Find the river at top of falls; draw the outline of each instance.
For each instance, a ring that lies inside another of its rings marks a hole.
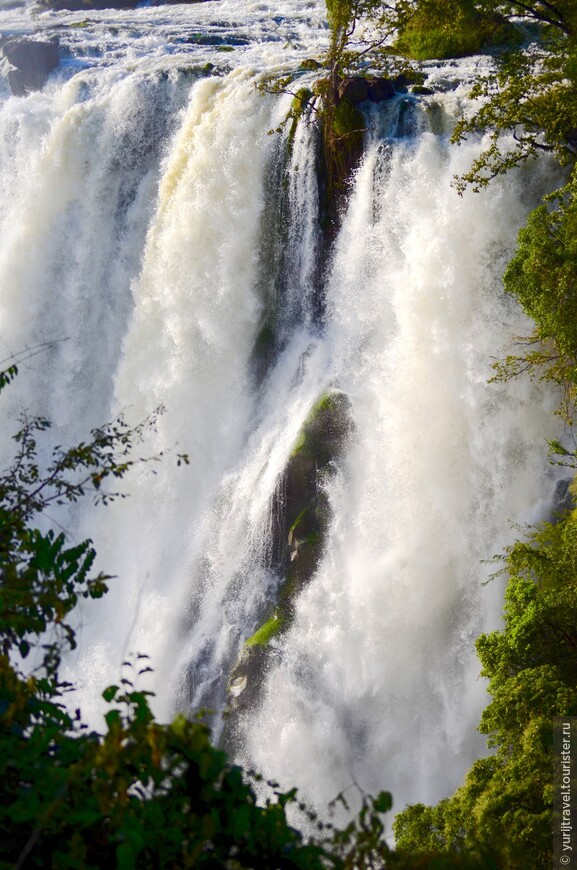
[[[480,152],[478,141],[451,147],[448,135],[481,58],[427,66],[432,96],[400,95],[385,106],[368,108],[366,147],[322,281],[317,275],[320,250],[314,128],[300,123],[287,165],[282,164],[287,132],[268,135],[285,118],[292,97],[261,94],[255,86],[260,72],[290,70],[325,47],[327,33],[322,4],[292,0],[280,4],[224,1],[107,12],[30,14],[26,8],[0,9],[3,33],[59,37],[63,61],[40,92],[13,98],[2,79],[0,113],[0,338],[4,356],[45,348],[22,365],[18,381],[3,394],[4,456],[18,409],[44,414],[54,421],[54,441],[68,443],[121,410],[135,423],[163,404],[166,409],[143,449],[148,455],[165,448],[188,453],[191,465],[178,469],[173,455],[134,471],[126,481],[127,501],[57,517],[75,538],[93,537],[102,569],[118,576],[105,599],[80,609],[77,618],[79,648],[65,665],[86,716],[98,723],[101,689],[118,679],[121,663],[132,651],[151,654],[159,716],[209,703],[221,708],[231,668],[279,585],[269,555],[279,482],[310,411],[329,389],[347,394],[354,423],[343,454],[324,482],[331,514],[324,554],[310,583],[298,598],[292,628],[276,641],[258,709],[239,719],[239,759],[301,792],[320,809],[353,780],[368,791],[391,789],[396,803],[436,800],[453,790],[485,745],[475,730],[486,696],[473,646],[477,634],[498,624],[501,588],[481,585],[492,569],[483,563],[516,538],[510,523],[534,522],[550,510],[556,479],[545,459],[544,439],[555,434],[550,397],[530,381],[488,385],[491,361],[531,327],[502,292],[501,275],[527,212],[554,182],[546,163],[512,174],[478,195],[457,196],[450,182]],[[264,318],[273,311],[278,340],[275,357],[255,376],[255,349]],[[314,303],[322,282],[322,316]]]

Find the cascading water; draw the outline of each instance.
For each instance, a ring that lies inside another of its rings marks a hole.
[[[547,168],[503,180],[481,195],[457,197],[450,180],[468,167],[480,143],[453,148],[446,138],[472,70],[430,68],[431,97],[400,96],[367,112],[368,140],[324,277],[320,270],[315,128],[301,121],[287,150],[289,132],[266,136],[284,120],[291,97],[264,95],[255,88],[260,70],[282,71],[321,49],[325,36],[321,4],[287,0],[275,17],[265,4],[223,2],[99,14],[81,30],[69,26],[61,37],[70,55],[41,92],[19,99],[1,91],[0,337],[5,356],[49,342],[47,352],[31,359],[2,401],[6,420],[3,453],[17,407],[51,417],[57,442],[72,441],[119,410],[137,422],[162,403],[166,408],[145,452],[171,447],[187,452],[191,465],[179,469],[170,457],[129,477],[130,499],[64,519],[75,537],[93,536],[103,569],[120,575],[106,599],[78,612],[79,650],[66,664],[85,713],[98,722],[100,693],[131,649],[152,655],[158,714],[227,704],[226,687],[244,642],[267,616],[282,583],[275,551],[285,471],[311,412],[328,393],[346,395],[352,421],[341,452],[319,484],[330,510],[319,565],[293,603],[295,617],[287,631],[273,640],[257,704],[238,713],[234,743],[239,759],[299,789],[320,809],[353,779],[367,790],[391,789],[396,803],[435,800],[452,790],[483,746],[474,729],[485,700],[472,643],[479,632],[498,623],[499,585],[480,586],[493,569],[483,564],[515,537],[509,522],[531,522],[550,509],[555,481],[543,458],[543,440],[554,432],[547,400],[531,382],[488,386],[491,359],[516,335],[530,329],[501,291],[501,274],[527,210],[548,185]],[[14,33],[30,30],[25,10],[1,13]],[[40,15],[47,34],[57,21],[73,25],[74,13]]]

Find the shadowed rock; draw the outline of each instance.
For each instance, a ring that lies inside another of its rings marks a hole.
[[[351,104],[355,106],[363,102],[372,102],[377,103],[391,99],[395,96],[398,91],[393,80],[383,77],[374,77],[352,76],[341,81],[338,88],[338,94],[339,100],[348,100]]]
[[[13,94],[17,96],[23,96],[32,91],[41,89],[45,83],[51,71],[59,65],[59,39],[55,37],[48,42],[37,41],[25,39],[9,40],[2,45],[2,54],[13,68],[8,71],[8,83]]]

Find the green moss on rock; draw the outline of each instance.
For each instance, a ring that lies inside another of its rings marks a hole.
[[[321,95],[322,104],[319,114],[322,147],[321,147],[318,171],[320,209],[319,220],[327,254],[337,232],[349,180],[362,157],[364,145],[364,134],[366,126],[363,114],[346,96],[341,98],[330,80],[324,79],[316,83],[315,90]]]
[[[299,114],[303,112],[306,108],[313,95],[312,91],[308,88],[301,88],[296,93],[291,104],[291,111]]]
[[[300,63],[300,69],[308,71],[315,71],[321,68],[322,64],[317,60],[313,58],[307,58]]]
[[[287,140],[287,144],[289,155],[292,150],[297,127],[300,120],[304,113],[308,111],[312,100],[314,99],[314,94],[309,88],[303,87],[297,91],[293,98],[289,112],[286,119],[290,124]]]
[[[245,647],[264,646],[268,645],[270,641],[281,633],[285,625],[286,621],[280,614],[275,613],[272,618],[268,619],[250,638],[245,641]]]
[[[343,148],[347,151],[352,151],[362,144],[365,127],[364,118],[360,110],[355,107],[347,98],[341,100],[335,109],[333,123],[333,131],[335,136],[342,141]]]
[[[343,392],[331,391],[320,397],[309,413],[297,438],[283,477],[284,512],[276,545],[279,556],[279,563],[284,579],[280,586],[278,599],[281,603],[287,620],[293,617],[295,597],[308,584],[316,569],[323,550],[330,517],[330,508],[324,483],[334,472],[352,426],[349,399]]]
[[[424,85],[427,76],[422,72],[411,67],[407,67],[399,72],[394,79],[394,83],[395,89],[399,92],[405,92],[410,85]]]
[[[321,557],[330,519],[330,510],[323,480],[335,472],[337,458],[341,455],[352,426],[349,400],[345,394],[337,391],[329,391],[319,398],[308,415],[297,438],[278,490],[277,502],[272,511],[279,517],[272,543],[274,570],[280,578],[275,598],[269,602],[268,616],[255,632],[245,641],[239,658],[232,672],[228,688],[228,704],[232,712],[248,711],[258,702],[272,652],[270,641],[288,629],[294,617],[296,599],[314,575]],[[228,722],[226,740],[234,741],[234,722]]]

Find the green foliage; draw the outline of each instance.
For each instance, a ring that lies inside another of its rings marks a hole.
[[[526,370],[561,387],[562,397],[559,412],[565,420],[572,421],[577,390],[577,180],[575,174],[566,186],[552,195],[530,214],[526,226],[519,232],[517,252],[506,269],[504,280],[505,289],[516,297],[525,311],[535,322],[533,334],[523,341],[527,348],[523,353],[509,355],[494,366],[497,380],[505,380]]]
[[[457,142],[481,130],[490,133],[491,144],[456,184],[460,192],[469,184],[476,190],[487,185],[491,179],[508,171],[542,150],[552,153],[561,165],[572,165],[575,159],[577,104],[577,62],[575,38],[577,11],[573,3],[558,2],[549,4],[528,4],[523,13],[525,24],[531,21],[540,23],[533,31],[531,45],[512,46],[500,56],[494,72],[477,80],[470,94],[472,99],[482,99],[457,125],[452,139]],[[521,4],[511,3],[503,7],[509,18],[519,14]],[[513,132],[514,145],[502,138],[504,132]],[[485,7],[498,6],[486,2]]]
[[[474,0],[453,0],[440,4],[434,0],[421,0],[400,27],[394,47],[403,54],[415,60],[458,57],[479,53],[486,48],[519,41],[518,31],[496,12],[490,13],[480,10]]]
[[[349,27],[354,14],[355,5],[354,0],[326,0],[327,12],[329,24],[332,30]]]
[[[66,618],[80,598],[98,598],[106,591],[108,578],[101,574],[90,576],[95,554],[90,541],[67,547],[64,534],[52,531],[42,532],[33,525],[49,506],[76,502],[87,493],[91,493],[95,501],[107,504],[119,495],[107,488],[109,481],[121,479],[136,462],[147,462],[146,458],[135,460],[128,457],[134,443],[140,441],[147,429],[154,426],[157,414],[132,430],[120,419],[92,432],[91,439],[66,450],[57,445],[47,468],[41,469],[37,459],[37,439],[51,427],[44,418],[22,418],[22,428],[15,434],[16,452],[12,465],[0,475],[0,568],[2,579],[0,590],[0,651],[9,658],[17,651],[24,659],[34,647],[39,652],[47,679],[57,672],[62,645],[73,648],[75,644],[74,633]],[[43,636],[52,628],[52,640]]]
[[[517,252],[507,267],[504,278],[506,290],[516,296],[526,312],[536,323],[538,338],[542,340],[554,340],[560,353],[577,359],[577,276],[575,267],[577,262],[577,176],[571,183],[548,199],[550,205],[555,204],[554,209],[544,204],[535,209],[529,217],[526,226],[519,232]]]
[[[575,39],[577,8],[574,3],[560,1],[551,3],[509,3],[499,7],[508,17],[522,13],[525,26],[532,22],[531,46],[511,49],[502,54],[493,73],[478,80],[471,91],[471,98],[482,99],[457,125],[452,139],[457,142],[481,130],[490,133],[490,145],[455,184],[461,194],[467,185],[478,191],[493,179],[541,152],[549,152],[561,166],[573,167],[577,150],[577,46]],[[576,177],[573,169],[568,183],[550,196],[530,215],[526,225],[519,233],[517,251],[506,270],[504,278],[505,289],[516,297],[535,325],[532,335],[515,339],[520,349],[496,363],[494,380],[506,380],[527,371],[533,376],[554,384],[560,395],[558,413],[568,423],[572,423],[577,395],[577,351],[575,275],[577,271],[577,249],[574,237],[577,229]],[[513,132],[513,144],[502,137],[505,132]],[[488,0],[482,6],[491,11],[493,5]]]
[[[361,143],[365,127],[365,122],[362,114],[348,99],[342,99],[336,107],[333,122],[333,127],[334,133],[338,140],[343,140],[341,144],[348,149],[356,147]]]
[[[133,868],[229,866],[234,867],[275,866],[321,868],[322,847],[304,845],[301,834],[287,825],[285,807],[295,796],[278,794],[263,807],[258,806],[254,788],[246,782],[240,769],[228,763],[224,753],[212,746],[207,726],[178,717],[170,726],[157,725],[152,716],[146,692],[137,689],[131,678],[123,677],[121,690],[112,686],[103,694],[111,706],[106,715],[107,732],[103,735],[81,733],[76,722],[51,716],[49,711],[33,711],[37,689],[34,683],[20,681],[16,695],[2,719],[2,768],[0,824],[1,837],[0,858],[10,864],[27,857],[27,867]]]
[[[288,138],[288,143],[289,149],[292,149],[297,128],[299,122],[304,115],[314,110],[314,96],[311,90],[303,87],[297,90],[293,98],[289,112],[284,123],[290,122]]]
[[[443,4],[430,0],[399,0],[395,4],[377,0],[326,0],[332,39],[325,65],[331,70],[332,95],[335,100],[337,77],[345,70],[355,68],[369,57],[386,64],[390,71],[396,64],[391,52],[397,50],[416,60],[463,55],[497,47],[495,71],[477,79],[472,90],[468,113],[456,125],[453,140],[457,142],[485,130],[491,137],[490,145],[457,182],[460,193],[470,184],[475,190],[483,187],[494,177],[507,171],[541,150],[551,151],[562,164],[574,163],[577,144],[577,45],[575,39],[577,8],[573,0],[550,0],[546,2],[500,2],[496,0],[449,0]],[[503,132],[514,133],[514,144],[503,139]],[[362,38],[357,38],[360,21],[365,25]]]
[[[389,860],[391,852],[384,839],[384,827],[381,815],[392,809],[392,796],[387,792],[380,792],[375,798],[368,796],[355,784],[355,789],[361,794],[361,807],[356,817],[342,830],[334,830],[332,844],[336,853],[342,856],[342,867],[348,870],[377,870],[390,866]],[[350,809],[343,791],[330,805],[333,809],[340,803],[346,810]]]

